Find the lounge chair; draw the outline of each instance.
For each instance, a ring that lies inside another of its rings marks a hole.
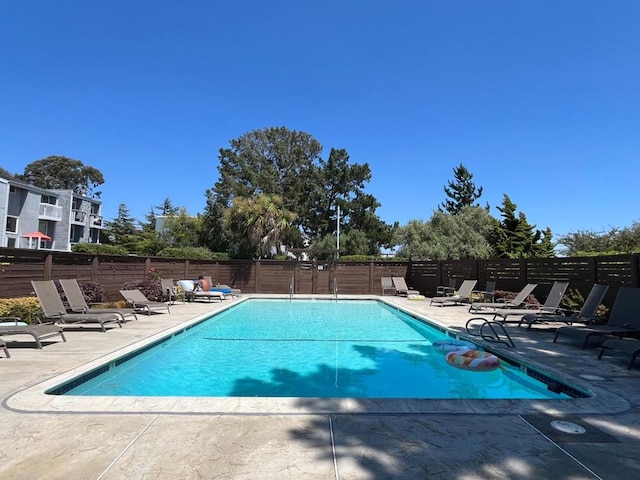
[[[396,290],[396,294],[401,296],[418,295],[421,293],[418,290],[410,289],[407,285],[404,277],[392,277],[392,282]]]
[[[214,300],[223,301],[226,297],[224,293],[219,291],[209,291],[195,290],[194,286],[194,282],[190,280],[181,280],[177,283],[183,290],[185,296],[185,300],[195,301],[197,299],[203,299],[209,301]]]
[[[152,311],[162,310],[167,309],[167,313],[170,313],[170,307],[168,303],[152,301],[146,298],[142,292],[138,289],[134,289],[130,290],[119,290],[120,294],[124,297],[128,305],[135,310],[151,315]]]
[[[126,317],[132,316],[137,320],[137,315],[134,309],[122,308],[90,308],[76,279],[58,279],[59,282],[63,290],[67,300],[69,310],[74,313],[89,313],[93,314],[108,313],[119,315],[122,322],[126,322]]]
[[[7,347],[6,348],[6,344],[1,338],[0,340],[0,350],[3,350],[7,358],[10,358],[10,354]]]
[[[526,308],[513,308],[497,309],[493,312],[494,316],[492,320],[501,319],[505,322],[510,315],[517,315],[521,316],[529,314],[540,315],[546,314],[551,315],[558,313],[560,304],[570,282],[554,282],[554,283],[543,305],[536,307]]]
[[[167,301],[171,304],[175,303],[175,298],[177,297],[178,293],[176,286],[172,278],[161,278],[160,280],[162,292],[162,301]]]
[[[537,286],[537,284],[529,283],[517,294],[515,298],[501,302],[493,302],[489,303],[481,302],[472,302],[469,308],[469,312],[474,313],[481,313],[484,311],[492,312],[498,309],[511,308],[520,308],[525,303],[527,298]]]
[[[630,360],[627,366],[630,370],[634,365],[637,358],[640,353],[640,339],[620,338],[618,339],[612,338],[604,341],[601,347],[601,350],[597,358],[600,360],[605,352],[613,352],[625,354],[630,356]]]
[[[489,302],[494,302],[495,296],[496,281],[487,281],[484,290],[473,290],[471,295],[472,301],[476,301],[488,303]]]
[[[517,326],[521,326],[523,322],[528,324],[529,330],[534,323],[542,323],[559,322],[567,324],[579,323],[588,324],[597,318],[597,310],[601,303],[609,287],[605,285],[594,284],[591,289],[580,311],[565,310],[564,314],[552,315],[526,314],[522,316]]]
[[[393,285],[392,278],[390,277],[381,277],[381,295],[385,295],[389,294],[394,295],[396,294],[396,290],[394,286]]]
[[[456,287],[456,277],[450,277],[448,281],[448,286],[438,286],[436,289],[436,293],[435,297],[442,297],[452,295],[455,293]]]
[[[106,324],[116,323],[120,327],[122,327],[122,322],[119,315],[112,313],[103,313],[99,314],[89,313],[68,313],[59,295],[57,288],[52,280],[46,281],[30,281],[38,299],[45,317],[39,320],[43,323],[47,323],[47,321],[54,323],[58,321],[63,324],[99,324],[102,330],[106,332]]]
[[[431,298],[430,306],[434,304],[442,306],[449,305],[461,305],[463,301],[469,301],[473,290],[478,280],[464,280],[462,284],[458,290],[452,295]]]
[[[608,322],[604,325],[576,326],[562,326],[557,329],[553,342],[555,343],[559,337],[567,337],[582,343],[583,349],[595,340],[596,346],[601,346],[606,339],[608,335],[622,337],[626,337],[633,332],[640,332],[640,288],[628,287],[620,287],[610,314]]]
[[[42,341],[49,338],[59,336],[66,342],[62,327],[58,325],[35,324],[31,325],[21,321],[19,317],[0,317],[0,336],[17,335],[31,335],[33,338],[38,349],[43,349]],[[5,345],[5,352],[9,355]]]

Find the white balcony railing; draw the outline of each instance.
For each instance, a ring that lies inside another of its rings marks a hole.
[[[62,216],[62,207],[56,205],[41,203],[39,210],[39,218],[42,219],[57,221],[61,221],[63,217]]]
[[[102,228],[103,226],[103,217],[100,215],[91,214],[90,219],[90,227],[97,228]]]

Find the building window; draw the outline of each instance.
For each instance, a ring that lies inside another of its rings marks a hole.
[[[12,216],[7,216],[6,225],[6,232],[9,233],[17,233],[18,231],[18,217]]]
[[[46,204],[57,205],[57,197],[49,195],[41,195],[41,201],[40,203]]]

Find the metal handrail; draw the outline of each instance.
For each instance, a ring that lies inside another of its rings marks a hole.
[[[290,302],[292,299],[294,294],[295,284],[295,277],[293,276],[291,277],[290,288],[290,298],[289,296]]]
[[[494,321],[491,321],[481,317],[475,317],[470,319],[466,322],[465,329],[470,336],[480,336],[483,340],[491,342],[502,343],[511,348],[516,346],[502,323]],[[473,323],[477,323],[478,321],[482,322],[479,327],[477,333],[471,329]],[[484,331],[485,327],[489,327],[490,333]]]

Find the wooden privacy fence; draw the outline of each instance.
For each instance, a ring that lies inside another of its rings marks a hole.
[[[640,256],[636,254],[614,256],[529,259],[506,259],[442,261],[340,261],[321,263],[269,260],[193,260],[153,257],[101,255],[37,250],[0,248],[0,298],[28,296],[32,293],[31,280],[70,278],[99,283],[104,289],[106,300],[120,300],[119,290],[125,282],[145,279],[150,274],[175,280],[196,278],[200,275],[210,275],[215,282],[231,285],[247,293],[266,293],[289,294],[292,283],[296,294],[329,294],[337,284],[338,294],[381,294],[381,276],[400,276],[405,278],[409,286],[428,296],[433,295],[439,285],[448,285],[448,278],[455,278],[459,286],[464,279],[477,279],[480,289],[489,281],[496,281],[496,289],[518,291],[528,282],[539,284],[534,293],[538,299],[544,300],[554,280],[570,281],[569,289],[578,289],[585,296],[595,282],[611,286],[604,304],[611,304],[619,286],[639,286]]]

